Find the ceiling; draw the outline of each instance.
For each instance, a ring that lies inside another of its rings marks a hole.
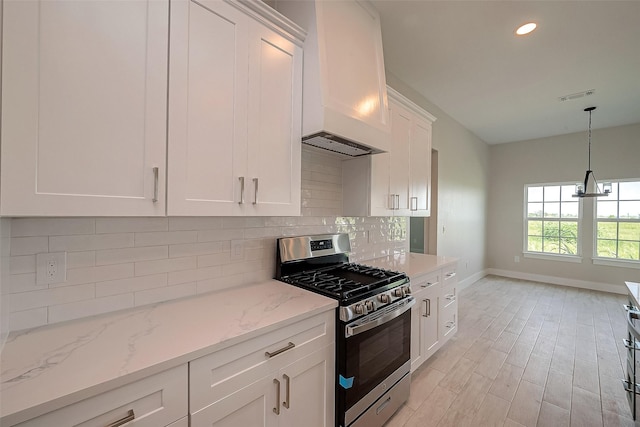
[[[588,114],[583,111],[587,106],[597,106],[592,117],[592,129],[640,123],[640,0],[620,1],[435,1],[373,0],[373,5],[380,11],[386,69],[421,94],[487,143],[496,144],[585,131],[588,125]],[[514,36],[516,27],[530,21],[537,22],[538,28],[528,36]],[[563,102],[558,97],[595,89],[594,95]]]

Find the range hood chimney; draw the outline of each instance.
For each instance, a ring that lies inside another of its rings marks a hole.
[[[346,1],[276,0],[276,9],[307,31],[304,48],[303,99],[303,121],[302,125],[303,143],[349,156],[359,156],[389,151],[391,136],[379,14],[370,3],[363,1]]]

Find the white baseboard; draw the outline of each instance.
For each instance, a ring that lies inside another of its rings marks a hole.
[[[488,274],[487,270],[482,270],[458,282],[457,289],[460,290],[464,289],[470,286],[487,275]]]
[[[488,274],[512,278],[553,284],[558,285],[574,287],[599,291],[626,295],[628,291],[623,284],[619,285],[572,279],[543,275],[499,269],[490,268],[486,270],[486,274]]]

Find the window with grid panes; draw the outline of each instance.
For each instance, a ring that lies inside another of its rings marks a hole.
[[[527,185],[525,197],[526,202],[525,247],[525,252],[535,253],[579,256],[579,237],[580,205],[578,199],[571,197],[575,190],[575,184],[571,184],[539,185]]]
[[[602,258],[635,261],[640,261],[640,181],[613,181],[612,190],[608,197],[597,198],[596,207],[596,227],[595,258]]]

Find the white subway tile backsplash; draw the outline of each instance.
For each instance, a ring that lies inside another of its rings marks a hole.
[[[95,297],[95,286],[91,284],[86,285],[70,286],[52,289],[47,289],[24,292],[17,293],[13,293],[8,296],[9,300],[9,308],[10,312],[16,312],[36,308],[43,307],[77,301],[92,299]]]
[[[115,234],[99,234],[89,235],[67,236],[53,236],[49,238],[49,252],[59,252],[64,251],[68,252],[75,251],[82,251],[134,247],[134,233],[117,233]]]
[[[11,275],[26,273],[35,273],[36,269],[36,255],[25,255],[23,256],[14,256],[9,258],[9,265]]]
[[[206,242],[202,243],[195,243],[185,244],[169,245],[169,257],[174,258],[215,253],[224,251],[226,246],[224,242]]]
[[[66,235],[91,234],[95,233],[95,218],[13,218],[11,233],[13,237],[38,236],[55,236]]]
[[[135,233],[135,247],[153,246],[188,243],[198,242],[199,233],[196,231],[172,231],[170,232],[159,232]]]
[[[144,261],[148,260],[167,259],[169,254],[168,246],[151,246],[147,247],[142,247],[119,249],[100,250],[96,252],[96,257],[95,261],[98,266],[102,265],[119,264],[130,262]]]
[[[222,228],[222,217],[171,217],[169,220],[169,231],[207,230],[212,229],[218,229]]]
[[[119,264],[102,266],[88,267],[67,270],[67,280],[63,283],[50,285],[50,287],[61,287],[89,283],[93,283],[101,281],[120,279],[134,276],[134,263],[125,263],[123,264]]]
[[[196,268],[197,260],[195,256],[190,257],[174,258],[162,260],[149,261],[135,262],[135,276],[141,276],[153,274],[166,273],[173,271],[187,270]]]
[[[125,294],[99,298],[83,301],[57,305],[49,307],[49,323],[53,323],[75,319],[121,310],[133,307],[134,297],[133,293]]]
[[[44,307],[33,309],[10,313],[8,317],[11,331],[32,328],[44,325],[48,323],[48,309]]]
[[[18,237],[10,239],[10,255],[13,256],[30,255],[47,252],[49,248],[49,237],[37,236],[39,237]]]
[[[70,269],[78,268],[95,266],[95,251],[82,251],[78,252],[67,252],[67,268]]]
[[[168,218],[165,217],[161,218],[154,217],[146,218],[125,217],[121,218],[96,218],[96,234],[103,234],[107,233],[111,234],[116,233],[139,232],[168,231]]]
[[[364,218],[342,217],[342,169],[340,157],[324,151],[317,151],[304,146],[302,152],[302,217],[205,217],[137,218],[2,218],[6,222],[12,220],[13,227],[3,226],[2,253],[11,255],[3,260],[2,302],[8,309],[12,329],[20,329],[183,297],[271,279],[275,275],[276,241],[277,237],[340,232],[348,232],[352,243],[351,260],[356,262],[408,249],[406,218]],[[45,287],[35,285],[35,255],[41,253],[67,251],[67,281]],[[231,241],[241,245],[242,250],[232,256]]]
[[[196,285],[195,281],[190,283],[182,284],[155,289],[135,292],[134,297],[134,302],[135,306],[139,306],[144,305],[181,298],[194,295],[196,294]]]
[[[100,282],[96,283],[96,297],[101,297],[134,292],[149,289],[163,287],[167,285],[167,274],[165,273],[160,274],[144,276],[115,280]]]

